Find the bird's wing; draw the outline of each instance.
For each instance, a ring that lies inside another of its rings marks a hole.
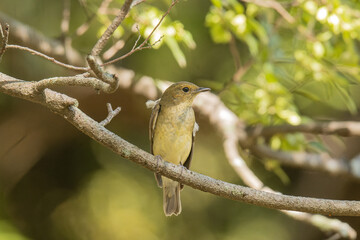
[[[153,143],[155,128],[158,116],[161,110],[161,107],[159,103],[160,101],[158,100],[154,102],[153,101],[152,111],[149,124],[149,129],[150,147],[150,151],[152,155],[153,153]],[[162,179],[160,174],[155,173],[155,177],[157,182],[158,187],[162,187]]]
[[[192,159],[193,154],[194,142],[196,141],[194,141],[196,133],[199,129],[199,125],[195,122],[192,135],[192,143],[190,152],[186,160],[183,165],[185,167],[188,169],[190,168],[190,164]],[[180,188],[183,189],[184,185],[182,184],[181,183]]]

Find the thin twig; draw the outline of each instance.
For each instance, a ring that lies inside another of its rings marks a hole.
[[[87,20],[81,25],[76,29],[75,34],[76,36],[80,36],[84,34],[89,28],[92,21],[94,20],[98,13],[102,13],[100,12],[108,8],[109,4],[113,1],[111,0],[103,0],[98,9],[97,12],[93,13],[90,17],[87,13],[88,16]],[[84,9],[86,9],[85,6]]]
[[[114,44],[109,49],[104,52],[103,56],[102,56],[104,60],[107,60],[111,58],[120,50],[125,46],[125,41],[122,39],[121,39]],[[139,35],[132,49],[133,50],[136,46],[138,42],[141,37],[140,31],[137,25],[136,27],[138,31]]]
[[[34,55],[41,57],[54,63],[65,68],[77,71],[85,72],[91,70],[87,67],[79,67],[64,63],[61,62],[40,52],[37,51],[30,48],[17,45],[8,45],[7,44],[6,49],[16,49],[25,51],[29,52]]]
[[[98,78],[107,83],[111,85],[112,91],[115,91],[118,87],[119,81],[116,75],[106,72],[100,65],[97,61],[96,58],[104,48],[109,39],[113,33],[122,22],[125,18],[129,11],[133,0],[126,0],[121,9],[119,14],[115,18],[94,46],[92,50],[90,55],[88,55],[86,59],[90,67]]]
[[[236,45],[236,40],[234,36],[235,35],[231,35],[231,38],[229,44],[230,52],[233,58],[236,71],[241,67],[241,61],[240,57],[239,52]]]
[[[94,13],[90,16],[88,16],[88,18],[86,22],[85,22],[80,26],[79,26],[75,32],[76,36],[80,36],[84,34],[89,28],[91,23],[99,13],[100,14],[108,15],[107,11],[110,4],[113,0],[103,0],[98,9],[96,13]],[[131,3],[130,9],[136,6],[145,1],[146,0],[133,0],[132,5]],[[117,9],[115,14],[113,15],[118,15],[118,14],[120,10]]]
[[[161,18],[157,24],[153,29],[149,35],[147,37],[138,47],[134,47],[137,45],[135,44],[131,51],[124,55],[117,58],[104,63],[102,66],[108,65],[114,63],[123,59],[129,56],[138,51],[151,48],[156,44],[162,39],[162,37],[159,39],[154,43],[150,45],[147,45],[151,36],[152,36],[155,31],[160,25],[165,18],[170,12],[173,7],[180,1],[178,0],[174,0],[169,7],[167,11],[163,14]],[[138,39],[136,42],[137,43]]]
[[[105,46],[109,39],[113,33],[122,22],[125,18],[130,9],[131,3],[132,5],[133,0],[126,0],[122,7],[120,12],[115,18],[111,24],[106,30],[94,46],[91,52],[91,55],[96,56],[98,56]]]
[[[0,158],[1,160],[5,159],[6,156],[10,153],[27,137],[28,137],[28,133],[23,134],[16,142],[14,142],[1,156],[0,154]]]
[[[357,173],[352,171],[349,164],[345,160],[332,158],[329,154],[325,153],[320,154],[301,152],[276,151],[265,145],[253,145],[250,149],[253,153],[260,157],[265,157],[278,160],[281,163],[289,166],[305,168],[313,170],[321,171],[329,173],[333,175],[347,175],[359,179],[360,177]]]
[[[18,43],[28,47],[44,54],[52,57],[62,62],[73,65],[84,65],[85,61],[84,57],[76,50],[68,47],[67,51],[65,53],[65,48],[63,42],[55,39],[50,38],[45,36],[41,33],[31,27],[12,18],[0,11],[0,22],[8,22],[12,29],[11,34],[12,38],[16,40]]]
[[[163,15],[157,24],[153,29],[151,33],[149,35],[139,47],[141,47],[145,45],[149,40],[152,35],[155,31],[160,25],[164,19],[170,12],[171,10],[180,0],[173,0],[171,4],[168,9]]]
[[[3,28],[1,24],[0,25],[0,33],[1,37],[0,48],[0,63],[2,58],[2,57],[6,50],[8,42],[9,33],[10,29],[9,24],[6,23],[4,29]]]
[[[163,36],[161,36],[157,41],[150,45],[142,46],[141,48],[140,46],[135,48],[126,54],[125,54],[122,56],[115,59],[114,59],[102,64],[101,66],[103,66],[111,64],[124,59],[129,56],[138,51],[140,51],[146,49],[150,49],[157,44],[162,40]]]
[[[247,72],[251,67],[253,65],[253,61],[251,60],[250,60],[244,65],[240,66],[234,74],[233,77],[233,81],[236,82],[240,82],[241,79]]]
[[[141,35],[140,30],[137,24],[136,27],[138,33],[138,37],[133,46],[132,49],[133,51],[135,49],[137,45],[139,40],[141,39]]]
[[[99,123],[100,125],[105,126],[110,123],[113,118],[120,113],[121,109],[121,107],[117,107],[114,111],[112,108],[112,105],[109,103],[107,103],[108,116],[104,120]]]

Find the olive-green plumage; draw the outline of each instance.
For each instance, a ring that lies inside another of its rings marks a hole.
[[[211,90],[208,88],[201,88],[192,83],[184,82],[180,82],[172,85],[166,90],[160,99],[153,108],[150,120],[149,130],[151,146],[151,153],[159,156],[166,161],[176,164],[180,164],[188,168],[191,160],[194,141],[194,137],[195,115],[192,106],[193,101],[198,93]],[[170,216],[173,214],[178,215],[181,211],[180,190],[182,186],[177,182],[165,177],[155,174],[159,187],[163,187],[163,206],[165,215]]]

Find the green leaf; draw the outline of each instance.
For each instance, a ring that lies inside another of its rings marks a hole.
[[[222,1],[220,0],[211,0],[212,4],[216,7],[218,8],[222,8]]]
[[[284,170],[282,168],[280,162],[276,160],[269,159],[267,160],[266,160],[264,164],[266,169],[273,172],[279,178],[283,184],[289,184],[290,182],[290,180],[288,176]]]
[[[211,35],[214,42],[217,43],[226,43],[230,42],[231,38],[231,34],[228,30],[224,29],[221,25],[216,25],[212,27],[211,26],[210,31]]]
[[[258,43],[256,39],[250,34],[247,34],[244,38],[244,40],[247,44],[249,48],[249,50],[251,54],[251,55],[256,56],[258,53],[259,52],[258,47]]]
[[[186,60],[185,56],[174,37],[166,37],[165,40],[164,40],[167,45],[171,51],[179,66],[182,68],[186,67]]]
[[[312,141],[308,143],[307,148],[309,148],[311,150],[315,151],[319,153],[328,152],[328,150],[323,143],[316,141]]]
[[[292,92],[299,95],[300,95],[313,101],[320,102],[323,100],[316,95],[309,91],[304,90],[300,89],[297,89]]]
[[[241,14],[244,12],[244,8],[241,3],[238,2],[240,1],[234,0],[228,0],[230,4],[235,11],[236,13]]]
[[[269,40],[265,29],[260,23],[253,19],[249,18],[247,18],[248,23],[250,27],[254,30],[255,33],[263,44],[268,44]]]
[[[354,101],[351,97],[348,91],[348,90],[341,86],[335,81],[331,81],[340,94],[340,97],[341,95],[343,101],[347,107],[351,114],[355,115],[358,112],[357,109],[356,105]]]
[[[196,44],[193,38],[191,33],[189,31],[185,31],[183,37],[182,41],[183,41],[186,46],[191,49],[195,49],[196,48]]]

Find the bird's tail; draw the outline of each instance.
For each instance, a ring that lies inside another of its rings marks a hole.
[[[181,208],[180,191],[180,183],[177,182],[165,177],[162,177],[163,189],[163,206],[164,212],[166,216],[170,216],[173,214],[177,215],[181,213],[182,207]]]

